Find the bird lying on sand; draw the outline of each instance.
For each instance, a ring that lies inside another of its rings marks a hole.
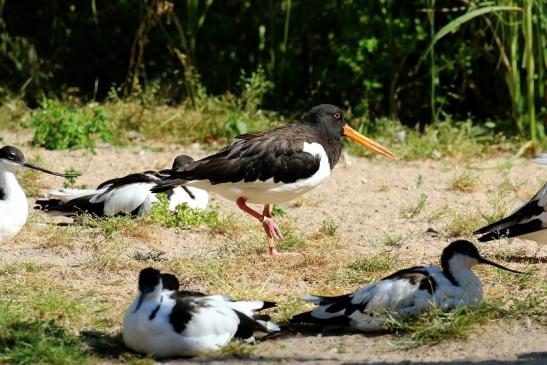
[[[267,235],[270,256],[279,254],[273,239],[282,240],[283,235],[271,215],[271,204],[286,202],[296,198],[317,186],[327,178],[338,161],[342,150],[342,137],[345,136],[377,153],[392,159],[396,158],[388,149],[362,135],[348,126],[344,120],[343,110],[334,105],[322,104],[312,108],[301,121],[263,132],[243,134],[235,138],[233,142],[216,153],[182,168],[174,169],[168,172],[169,176],[152,189],[153,192],[160,192],[179,186],[193,186],[215,192],[227,199],[235,201],[240,209],[260,221]],[[263,204],[263,209],[261,213],[249,207],[247,203]]]
[[[28,217],[28,205],[25,193],[17,181],[16,173],[17,169],[21,167],[33,169],[53,175],[63,177],[75,177],[75,174],[65,174],[54,172],[26,162],[24,155],[20,150],[12,146],[5,146],[0,149],[0,242],[10,239],[17,234],[26,222]]]
[[[471,271],[472,267],[478,264],[485,264],[516,273],[520,272],[505,267],[488,260],[481,256],[477,249],[470,241],[458,240],[450,244],[443,250],[441,258],[441,268],[431,266],[427,267],[419,266],[401,270],[374,283],[367,285],[353,293],[333,297],[305,296],[300,299],[319,305],[314,310],[296,315],[291,319],[291,323],[311,323],[323,326],[342,326],[361,331],[375,331],[382,330],[389,321],[410,315],[417,315],[435,306],[445,309],[449,309],[461,306],[475,307],[482,301],[483,291],[480,279]]]
[[[275,305],[274,303],[261,301],[232,301],[228,297],[220,295],[209,296],[198,292],[178,291],[179,281],[171,274],[162,274],[154,268],[147,268],[140,271],[138,284],[139,294],[126,312],[123,327],[123,339],[126,345],[135,351],[160,357],[185,356],[193,356],[218,350],[234,337],[250,341],[254,340],[254,333],[258,332],[267,333],[279,331],[279,327],[273,323],[266,316],[258,317],[255,312]]]
[[[130,214],[134,216],[141,216],[149,213],[152,205],[158,201],[156,194],[151,192],[150,188],[163,181],[167,176],[164,171],[146,171],[108,180],[102,183],[95,189],[62,189],[49,191],[51,198],[38,200],[35,209],[41,209],[52,215],[72,216],[84,212],[90,213],[99,216],[113,216],[123,214]],[[208,202],[208,193],[204,190],[192,187],[178,187],[165,191],[169,201],[169,210],[174,210],[179,204],[185,204],[192,209],[205,209]],[[180,155],[173,162],[173,169],[182,168],[194,162],[190,156]]]

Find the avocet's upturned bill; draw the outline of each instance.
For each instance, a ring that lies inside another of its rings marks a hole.
[[[102,183],[95,189],[63,189],[50,191],[51,198],[37,201],[36,209],[44,210],[53,215],[61,215],[70,216],[85,212],[100,216],[113,216],[121,214],[130,214],[136,216],[141,216],[149,213],[153,203],[159,202],[156,195],[150,191],[152,187],[161,182],[168,176],[164,171],[147,171],[109,180]],[[179,204],[185,204],[192,209],[205,209],[208,202],[208,191],[193,187],[175,187],[165,192],[169,200],[169,209],[174,210]],[[173,168],[182,168],[192,163],[193,159],[189,156],[180,155],[173,161]]]
[[[77,175],[71,174],[65,174],[54,172],[38,166],[26,162],[24,155],[20,150],[12,146],[5,146],[0,149],[0,242],[10,239],[18,233],[27,220],[28,214],[28,203],[24,192],[18,182],[15,174],[17,169],[21,167],[33,169],[53,175],[64,177],[72,177]]]
[[[478,240],[484,242],[502,238],[518,238],[526,240],[532,240],[543,244],[547,243],[547,182],[534,196],[530,201],[525,204],[509,216],[475,231],[474,234],[483,234]]]
[[[342,150],[342,137],[345,136],[377,153],[392,159],[396,158],[388,149],[362,135],[348,126],[344,120],[343,110],[331,104],[322,104],[311,109],[302,121],[263,132],[243,134],[235,138],[233,142],[216,153],[193,163],[187,167],[170,171],[170,177],[151,190],[155,192],[163,191],[180,185],[197,187],[216,192],[225,198],[236,202],[239,208],[262,223],[268,238],[269,254],[274,255],[279,254],[273,240],[283,238],[281,231],[271,216],[270,205],[289,201],[298,197],[317,186],[327,178],[338,161]],[[263,204],[262,214],[249,207],[247,203]]]
[[[123,338],[126,345],[135,351],[160,357],[193,356],[218,350],[234,337],[252,341],[255,332],[265,333],[279,331],[279,327],[266,319],[255,319],[255,311],[271,307],[274,303],[258,301],[232,301],[223,295],[208,296],[198,292],[178,291],[178,280],[171,275],[161,274],[157,269],[147,268],[140,272],[138,285],[139,294],[126,312],[123,327]]]
[[[460,240],[452,243],[444,249],[441,258],[441,268],[419,266],[401,270],[375,283],[368,285],[353,293],[334,297],[306,296],[301,299],[320,305],[317,309],[294,316],[291,320],[292,323],[312,323],[325,326],[333,325],[347,327],[362,331],[375,331],[382,330],[388,321],[408,315],[416,315],[434,306],[439,306],[444,309],[449,309],[461,306],[475,307],[482,301],[483,291],[480,279],[471,271],[472,267],[478,264],[485,264],[513,272],[520,273],[488,260],[481,256],[475,246],[469,241]]]

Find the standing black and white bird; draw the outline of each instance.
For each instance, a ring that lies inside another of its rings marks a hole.
[[[526,240],[532,240],[541,243],[547,243],[547,182],[534,196],[531,200],[507,217],[479,229],[474,232],[474,234],[483,234],[478,240],[484,242],[502,238],[518,238]]]
[[[149,213],[152,205],[158,201],[156,195],[149,190],[168,176],[164,171],[147,171],[105,181],[95,189],[62,189],[49,191],[50,199],[36,200],[36,209],[44,210],[53,215],[63,215],[70,216],[84,212],[91,213],[97,216],[113,216],[121,214],[131,214],[135,216],[141,216]],[[179,204],[185,204],[192,209],[205,209],[208,202],[208,191],[193,187],[178,187],[165,191],[169,200],[169,210],[173,211]],[[180,155],[174,160],[172,168],[176,169],[183,168],[194,161],[190,156]]]
[[[160,357],[185,356],[192,356],[218,350],[233,338],[252,340],[255,332],[269,333],[279,331],[279,327],[268,320],[255,319],[255,311],[274,306],[272,302],[254,301],[232,301],[223,295],[208,296],[198,292],[176,291],[179,281],[174,281],[172,276],[166,276],[152,267],[141,270],[139,277],[139,295],[128,309],[125,315],[123,327],[123,337],[125,345],[135,351]]]
[[[28,203],[24,192],[17,180],[15,173],[19,167],[24,167],[33,169],[53,175],[64,177],[71,177],[76,176],[54,172],[31,164],[25,161],[23,153],[18,149],[12,146],[5,146],[0,149],[0,242],[4,241],[11,238],[17,234],[25,223],[28,217]]]
[[[262,223],[268,238],[269,254],[274,255],[278,254],[273,239],[283,239],[281,231],[271,216],[270,205],[285,202],[296,198],[317,186],[327,178],[338,161],[342,150],[342,137],[346,136],[377,153],[395,160],[395,157],[389,150],[352,129],[345,123],[342,109],[333,105],[323,104],[311,109],[302,121],[263,132],[243,134],[235,138],[233,142],[216,153],[180,169],[172,169],[169,177],[151,190],[155,192],[163,191],[180,185],[197,187],[218,193],[225,198],[236,202],[239,208]],[[262,213],[249,207],[246,203],[255,203],[264,205]]]
[[[401,270],[381,280],[366,286],[351,294],[332,297],[306,296],[301,298],[320,306],[309,312],[298,314],[291,319],[291,323],[312,323],[326,326],[330,325],[347,327],[362,331],[375,331],[383,329],[388,321],[409,315],[416,315],[435,306],[445,309],[449,309],[460,306],[466,306],[473,307],[479,304],[483,296],[483,291],[480,279],[470,269],[477,264],[488,264],[504,270],[520,273],[488,260],[481,256],[476,248],[470,241],[458,240],[448,245],[443,251],[441,258],[441,268],[419,266]]]

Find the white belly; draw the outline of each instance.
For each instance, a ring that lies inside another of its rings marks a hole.
[[[304,151],[316,156],[320,156],[320,162],[319,169],[310,177],[291,183],[274,182],[273,178],[263,181],[244,182],[212,184],[209,180],[193,181],[189,182],[187,185],[196,187],[215,192],[227,199],[234,201],[242,197],[246,199],[248,203],[265,204],[273,204],[286,202],[294,199],[307,192],[317,186],[330,176],[331,169],[327,156],[322,146],[317,143],[304,143]]]
[[[0,242],[8,240],[15,236],[20,230],[26,222],[28,215],[28,208],[26,199],[23,194],[24,201],[23,199],[16,199],[5,201],[0,201]]]

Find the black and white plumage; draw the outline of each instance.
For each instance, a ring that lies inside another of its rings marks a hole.
[[[281,231],[272,219],[269,205],[284,202],[297,198],[317,186],[327,178],[338,161],[342,150],[342,136],[348,137],[377,153],[393,159],[396,158],[389,150],[352,129],[344,121],[343,110],[333,105],[323,104],[311,109],[302,121],[263,132],[243,134],[235,138],[233,142],[216,153],[180,169],[174,169],[169,172],[170,176],[152,190],[158,192],[178,186],[193,186],[215,192],[227,199],[235,201],[240,209],[257,219],[262,223],[267,234],[270,255],[278,254],[272,239],[282,239]],[[246,203],[255,203],[264,205],[262,214],[249,207]]]
[[[218,350],[233,338],[252,340],[255,332],[269,333],[279,331],[279,327],[268,320],[255,319],[255,312],[273,306],[273,303],[260,301],[233,301],[222,295],[208,296],[198,292],[177,291],[178,281],[174,285],[173,276],[167,277],[152,267],[141,270],[139,277],[139,295],[128,309],[125,315],[123,329],[123,337],[125,345],[135,351],[160,357],[193,356]],[[165,283],[168,287],[164,288]]]
[[[70,216],[85,212],[100,216],[113,216],[121,214],[130,214],[136,216],[141,216],[149,213],[152,205],[158,201],[156,194],[151,192],[150,188],[163,181],[167,176],[164,171],[149,171],[131,174],[123,177],[108,180],[102,183],[95,189],[62,189],[49,191],[50,199],[37,200],[37,209],[42,209],[53,215],[63,215]],[[174,210],[179,204],[185,204],[192,209],[205,209],[208,202],[208,193],[204,190],[192,187],[176,187],[166,191],[169,201],[169,210]],[[174,160],[173,168],[182,168],[194,161],[190,156],[181,155]]]
[[[459,240],[448,245],[443,251],[441,258],[441,268],[419,266],[401,270],[381,280],[366,286],[353,293],[334,297],[306,296],[301,299],[320,305],[317,309],[294,316],[291,320],[292,323],[312,323],[326,326],[333,325],[347,327],[362,331],[375,331],[383,329],[388,321],[409,315],[416,315],[434,306],[438,306],[444,309],[449,309],[460,306],[466,306],[473,307],[479,304],[483,296],[483,291],[480,279],[475,275],[471,269],[475,264],[488,264],[508,271],[519,272],[507,268],[486,259],[481,256],[475,246],[469,241]]]
[[[30,168],[56,176],[67,177],[72,177],[77,175],[57,173],[31,164],[25,161],[24,154],[18,149],[12,146],[5,146],[0,149],[0,242],[4,241],[11,238],[17,234],[25,223],[28,217],[28,205],[25,193],[19,184],[15,174],[17,169],[21,167]]]
[[[509,216],[475,231],[474,234],[482,234],[478,241],[484,242],[501,238],[517,238],[535,241],[539,243],[547,243],[547,182],[534,196],[532,199]]]

